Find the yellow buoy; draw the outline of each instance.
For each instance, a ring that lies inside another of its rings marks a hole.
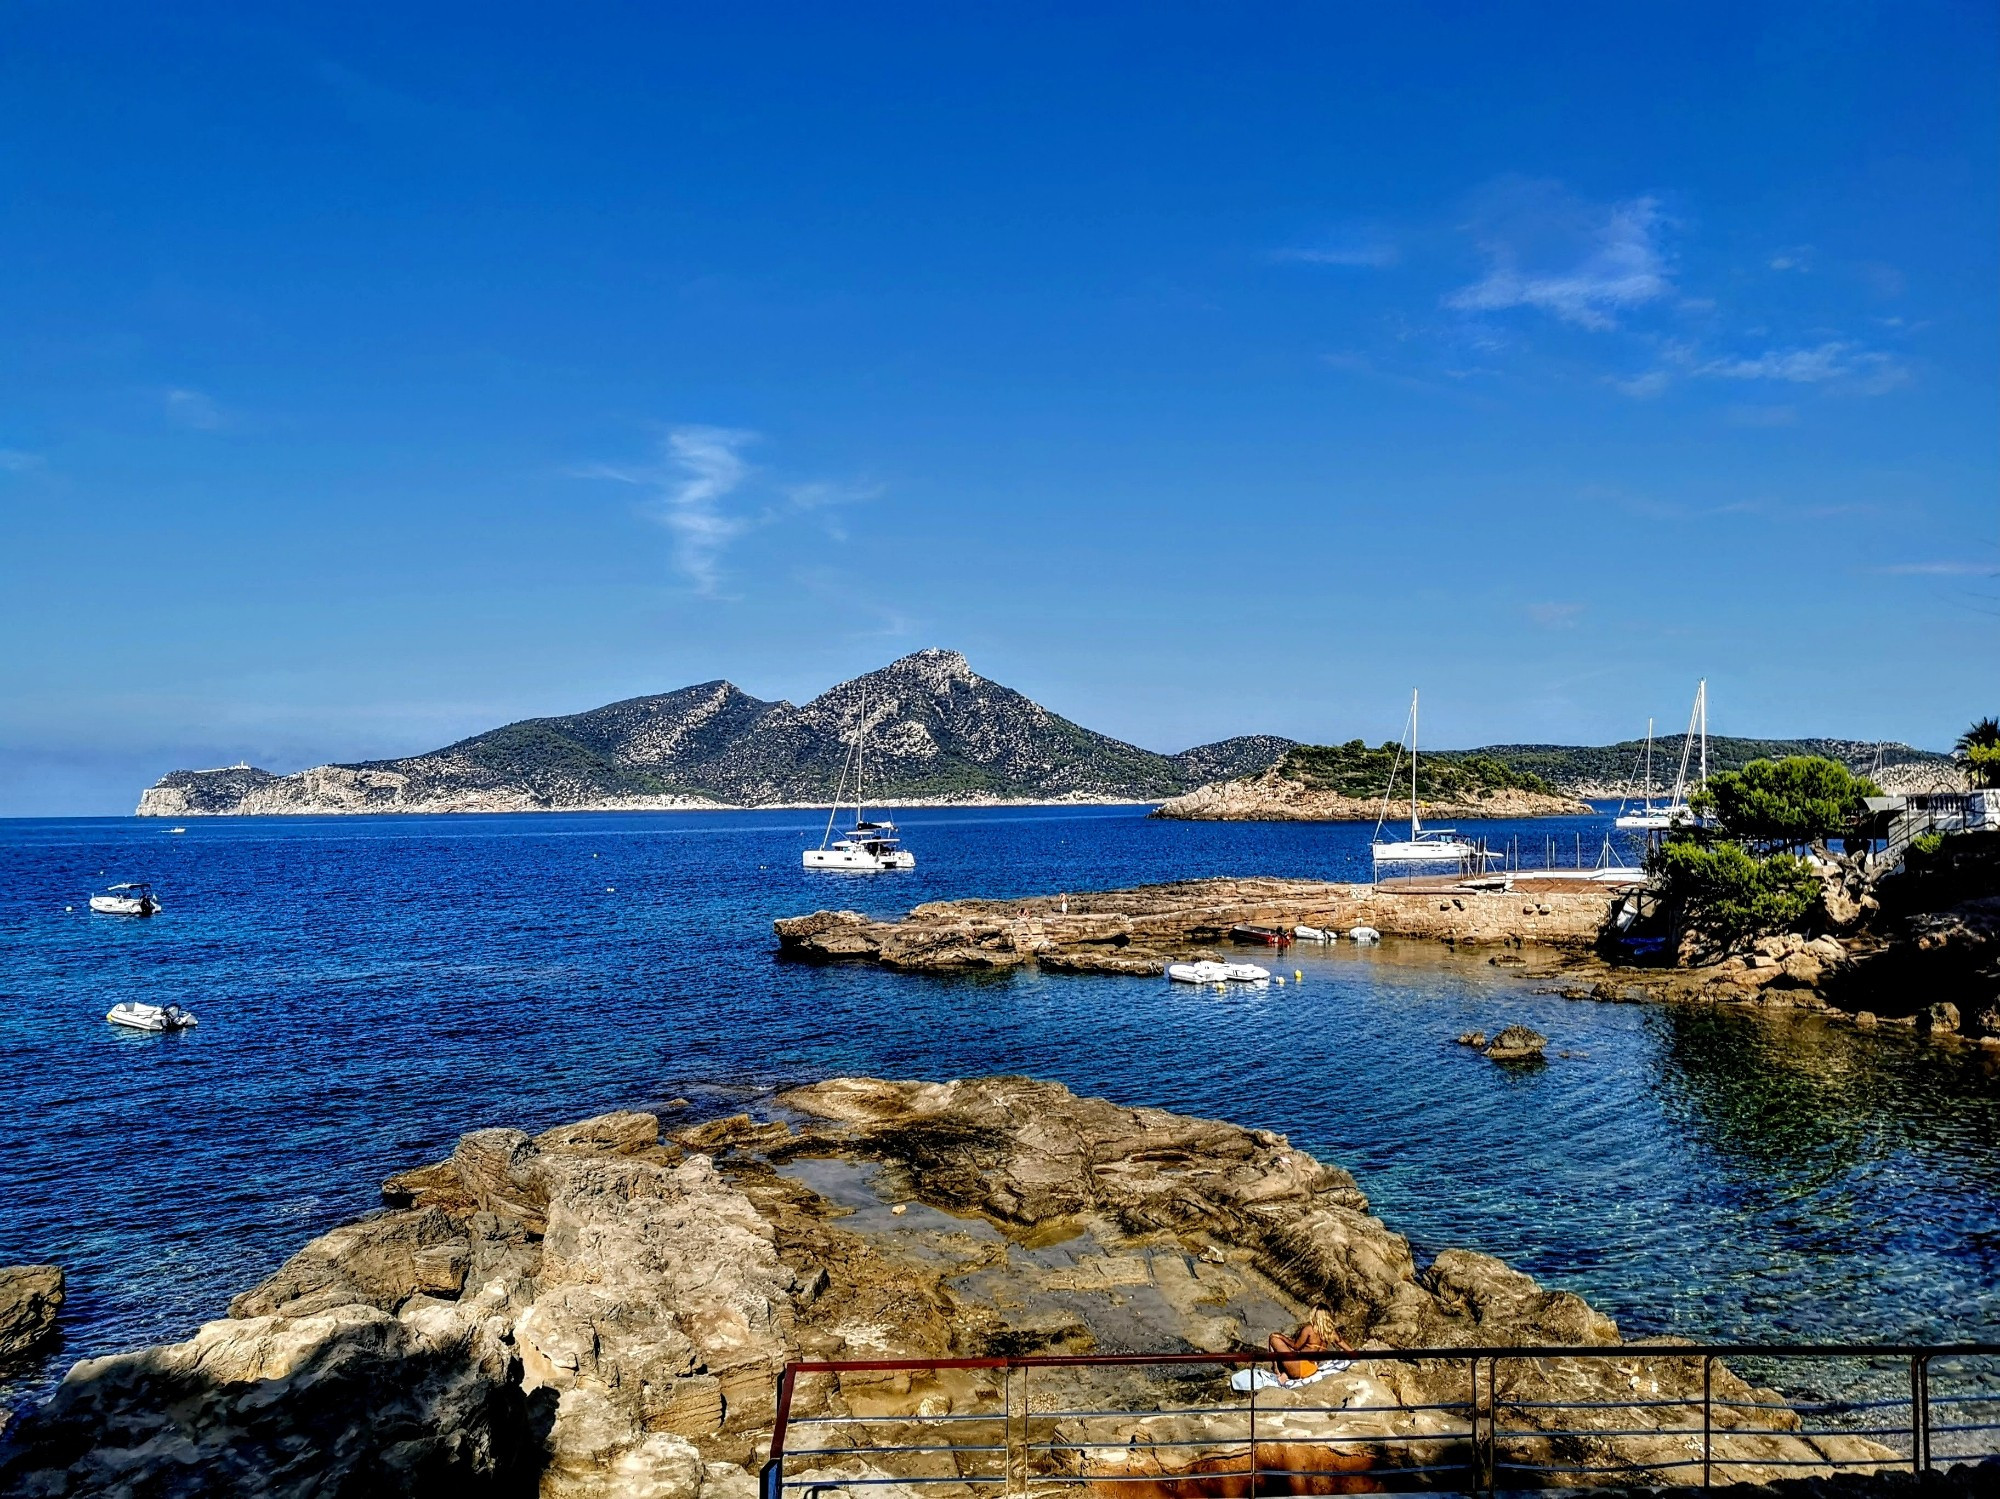
[[[1303,974],[1302,970],[1295,970],[1294,977],[1295,982],[1302,982],[1303,978]]]

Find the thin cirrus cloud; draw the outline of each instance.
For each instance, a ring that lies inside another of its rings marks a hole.
[[[200,431],[220,431],[229,424],[229,417],[212,397],[200,391],[183,387],[175,387],[164,391],[162,399],[164,409],[168,418],[178,425]]]
[[[46,460],[42,455],[18,449],[0,449],[0,472],[19,474],[32,472],[46,467]]]
[[[1372,236],[1358,239],[1340,241],[1310,246],[1290,247],[1273,252],[1271,258],[1277,262],[1352,268],[1384,268],[1395,265],[1400,260],[1400,251],[1397,245],[1387,239]]]
[[[1478,237],[1490,264],[1485,277],[1445,298],[1445,305],[1461,312],[1491,312],[1517,308],[1537,309],[1573,325],[1600,332],[1618,327],[1617,315],[1665,296],[1673,288],[1670,268],[1660,241],[1665,219],[1657,199],[1642,196],[1580,217],[1573,204],[1561,215],[1570,225],[1536,225],[1534,235],[1521,233],[1521,213],[1511,214],[1509,225],[1486,228]],[[1543,242],[1534,249],[1522,242],[1528,238]],[[1527,267],[1531,257],[1543,260],[1538,268]]]
[[[1717,359],[1698,366],[1694,373],[1728,379],[1776,381],[1799,384],[1814,384],[1853,379],[1872,384],[1888,380],[1899,383],[1907,374],[1900,362],[1889,355],[1864,349],[1849,342],[1829,341],[1809,349],[1769,350],[1756,356]]]
[[[1878,573],[1895,576],[1978,576],[2000,573],[2000,566],[1992,562],[1956,561],[1934,561],[1893,564],[1875,569]]]
[[[1613,378],[1610,383],[1625,394],[1642,399],[1658,396],[1671,386],[1676,376],[1785,385],[1823,386],[1866,395],[1883,394],[1909,381],[1909,367],[1894,356],[1847,341],[1829,341],[1810,348],[1769,349],[1759,353],[1702,358],[1686,345],[1667,344],[1663,350],[1665,365],[1628,378]],[[1765,422],[1755,419],[1756,408],[1736,408],[1735,420],[1742,425],[1776,425],[1786,423],[1797,413],[1782,407],[1783,414]]]
[[[745,453],[760,437],[751,430],[702,425],[670,427],[662,439],[657,463],[637,466],[594,464],[571,471],[578,477],[607,479],[640,487],[650,492],[645,511],[673,537],[673,564],[699,597],[721,598],[726,551],[739,537],[788,513],[825,510],[876,495],[875,487],[816,482],[781,485],[777,502],[756,503],[756,469]],[[839,540],[845,535],[829,520],[824,527]]]
[[[1526,606],[1526,614],[1536,624],[1547,629],[1563,629],[1575,627],[1587,607],[1579,602],[1548,601],[1533,603]]]

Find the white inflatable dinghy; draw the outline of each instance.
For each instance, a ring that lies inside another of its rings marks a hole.
[[[161,1006],[136,1002],[124,1002],[114,1006],[105,1017],[110,1023],[142,1031],[159,1032],[192,1028],[198,1024],[196,1017],[176,1004]]]
[[[1379,942],[1381,938],[1381,932],[1373,927],[1364,925],[1351,928],[1348,935],[1354,942],[1363,944]]]

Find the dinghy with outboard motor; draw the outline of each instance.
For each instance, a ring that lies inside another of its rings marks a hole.
[[[137,1030],[152,1032],[163,1032],[194,1028],[199,1023],[194,1015],[177,1004],[170,1003],[164,1006],[129,1001],[115,1005],[105,1016],[110,1023]]]
[[[110,886],[104,893],[90,897],[89,906],[92,911],[104,914],[151,916],[162,908],[153,894],[150,882],[127,882]]]

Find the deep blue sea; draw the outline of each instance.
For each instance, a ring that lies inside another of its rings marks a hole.
[[[1127,808],[908,811],[902,818],[918,870],[867,877],[804,873],[797,854],[824,821],[810,812],[192,820],[184,836],[140,820],[0,821],[0,1264],[55,1260],[72,1274],[64,1346],[0,1384],[0,1402],[43,1387],[78,1357],[185,1335],[313,1235],[375,1206],[382,1176],[445,1154],[460,1131],[500,1123],[534,1129],[599,1111],[689,1099],[696,1114],[731,1110],[775,1087],[840,1072],[942,1078],[1008,1070],[1060,1079],[1078,1090],[1270,1127],[1353,1170],[1382,1216],[1424,1250],[1473,1246],[1586,1296],[1627,1330],[1730,1339],[1992,1337],[2000,1326],[2000,1084],[1992,1056],[1814,1020],[1565,1001],[1481,960],[1412,947],[1294,952],[1304,983],[1224,996],[1149,979],[1052,975],[940,978],[775,962],[771,918],[836,905],[892,915],[923,899],[1087,889],[1202,875],[1364,876],[1366,825],[1159,823]],[[1512,1074],[1451,1043],[1458,1031],[1527,1022],[1572,1056]],[[102,1018],[118,1000],[179,1001],[199,1014],[199,1030],[169,1037],[120,1032]],[[121,878],[156,881],[166,910],[149,922],[90,914],[87,895]],[[1601,841],[1602,820],[1476,827],[1494,839]]]

